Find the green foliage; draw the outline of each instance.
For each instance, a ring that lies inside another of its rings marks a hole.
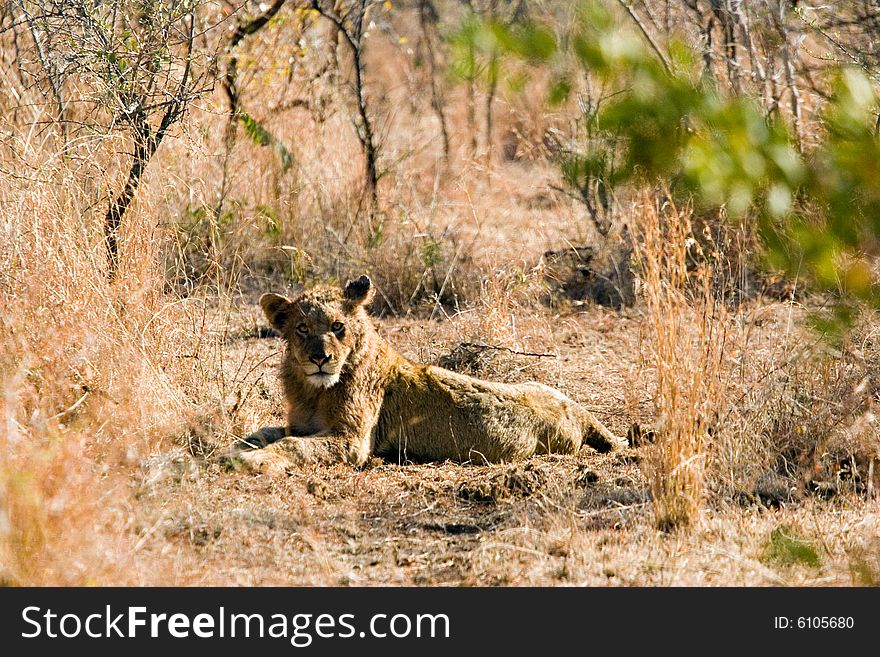
[[[450,68],[452,76],[461,80],[475,80],[478,76],[478,62],[477,58],[478,48],[477,40],[483,32],[482,25],[476,17],[470,15],[463,22],[459,28],[449,39],[449,43],[453,56]]]
[[[880,300],[865,252],[875,247],[880,235],[880,142],[874,130],[879,98],[864,72],[853,68],[840,68],[823,119],[826,131],[822,142],[809,154],[800,153],[783,120],[752,99],[726,96],[700,75],[698,58],[684,43],[666,43],[666,62],[661,61],[637,32],[621,28],[605,2],[583,2],[574,32],[559,40],[539,26],[471,24],[457,36],[460,51],[504,53],[531,65],[550,69],[555,75],[547,99],[552,105],[564,102],[585,74],[597,77],[614,90],[595,118],[602,130],[617,136],[624,147],[620,164],[610,171],[606,154],[585,148],[562,164],[566,181],[601,173],[610,185],[659,181],[676,193],[691,195],[699,205],[723,210],[734,220],[755,220],[773,266],[808,279],[819,288],[837,293],[841,304],[833,322],[844,322],[851,313],[845,306],[858,298],[880,306]]]
[[[298,285],[305,285],[310,279],[312,268],[312,261],[307,252],[294,246],[284,245],[280,248],[289,257],[289,264],[288,277],[291,282]]]
[[[548,102],[553,106],[559,105],[565,102],[570,96],[572,89],[571,83],[566,77],[561,77],[554,81],[550,88],[548,95]]]
[[[282,231],[282,226],[280,218],[275,209],[270,206],[263,204],[258,204],[256,209],[260,216],[266,220],[266,225],[265,229],[267,236],[274,241],[278,241],[281,237]]]
[[[293,157],[288,148],[260,123],[254,119],[251,115],[241,110],[238,115],[245,129],[247,135],[257,146],[272,146],[281,160],[283,171],[289,170],[293,163]]]
[[[385,239],[386,233],[386,216],[382,213],[377,213],[373,223],[371,225],[367,240],[368,249],[375,249],[379,247]]]
[[[509,26],[494,20],[488,24],[490,38],[486,40],[493,45],[495,50],[502,50],[513,53],[528,61],[538,63],[546,61],[554,55],[558,49],[555,36],[551,31],[535,24],[516,24]]]
[[[474,14],[469,14],[459,27],[448,39],[453,54],[450,70],[453,77],[468,81],[482,81],[491,86],[497,85],[503,74],[510,88],[521,90],[524,79],[515,71],[503,70],[500,56],[505,53],[513,54],[530,63],[539,64],[547,61],[555,55],[558,48],[556,38],[552,31],[536,24],[515,22],[508,24],[495,19],[481,20]],[[565,78],[559,78],[555,87],[555,95],[563,101],[570,90],[570,82]]]
[[[202,234],[206,236],[210,233],[216,241],[222,240],[236,221],[236,213],[231,210],[226,210],[216,217],[213,210],[203,205],[193,207],[188,205],[182,214],[178,222],[178,228],[191,235]],[[231,204],[237,208],[239,204],[234,199]]]
[[[442,247],[435,239],[429,239],[421,246],[421,259],[425,270],[431,270],[443,263]]]
[[[819,569],[821,565],[821,560],[817,552],[808,541],[798,534],[798,532],[788,525],[782,525],[771,532],[769,539],[764,548],[761,561],[774,562],[780,565],[789,566],[800,564]]]

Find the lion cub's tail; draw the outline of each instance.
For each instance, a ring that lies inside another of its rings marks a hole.
[[[582,409],[584,417],[583,422],[584,427],[583,436],[583,443],[591,447],[599,452],[607,452],[617,450],[628,446],[628,442],[626,438],[620,437],[614,434],[591,413],[585,409]]]

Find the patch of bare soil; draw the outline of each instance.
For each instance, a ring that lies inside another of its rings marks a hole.
[[[452,585],[485,583],[473,574],[472,553],[498,534],[527,525],[541,525],[543,516],[560,508],[588,516],[590,528],[614,527],[645,505],[646,492],[637,468],[626,458],[585,453],[567,457],[538,457],[519,464],[464,466],[456,464],[410,465],[375,463],[362,470],[341,466],[297,472],[281,478],[223,471],[219,466],[200,464],[186,456],[154,462],[142,481],[139,495],[143,554],[162,561],[191,584],[287,584],[409,584]]]

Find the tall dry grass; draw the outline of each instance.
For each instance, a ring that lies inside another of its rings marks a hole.
[[[99,215],[90,211],[93,202],[75,166],[44,141],[22,139],[15,154],[6,153],[0,179],[0,404],[2,427],[0,442],[0,580],[17,584],[83,584],[125,580],[125,517],[120,515],[125,481],[119,474],[159,447],[161,439],[172,434],[192,405],[181,390],[181,354],[194,346],[197,336],[182,319],[181,308],[164,294],[157,250],[161,240],[154,214],[144,206],[132,213],[124,238],[124,273],[113,286],[107,283],[105,249]]]
[[[706,491],[706,478],[712,447],[712,435],[720,418],[719,411],[726,405],[724,364],[728,325],[728,311],[717,299],[713,287],[713,272],[692,234],[691,211],[689,207],[677,207],[671,200],[657,201],[645,193],[636,224],[635,253],[642,282],[650,354],[656,374],[656,441],[645,463],[653,499],[656,524],[664,530],[690,524],[698,516]]]

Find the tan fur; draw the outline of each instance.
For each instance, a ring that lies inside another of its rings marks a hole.
[[[282,470],[293,464],[345,462],[360,466],[374,453],[398,462],[452,459],[458,462],[497,462],[523,459],[537,453],[575,453],[584,443],[602,452],[625,446],[626,440],[616,437],[589,412],[557,390],[538,383],[509,384],[480,380],[441,368],[411,362],[396,352],[376,331],[365,310],[374,292],[368,278],[363,276],[342,288],[322,287],[305,292],[292,301],[273,294],[264,294],[260,302],[272,326],[282,334],[287,346],[281,368],[281,378],[288,410],[288,426],[264,428],[245,440],[249,446],[263,449],[242,450],[235,456],[247,466],[262,470]]]

